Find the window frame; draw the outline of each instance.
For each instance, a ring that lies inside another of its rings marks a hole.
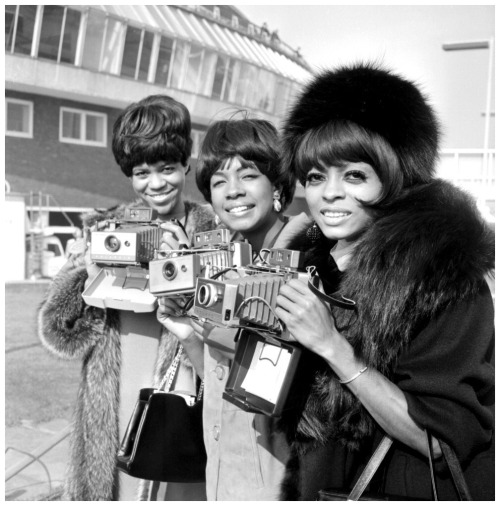
[[[5,105],[6,121],[8,114],[8,104],[11,103],[19,104],[28,106],[29,113],[28,118],[28,132],[22,132],[10,130],[7,129],[7,120],[5,127],[5,134],[9,136],[15,137],[28,138],[33,138],[34,110],[34,102],[26,100],[8,97],[5,97]]]
[[[108,115],[105,113],[62,106],[61,105],[59,115],[59,142],[64,143],[107,148],[107,123]],[[67,137],[63,137],[63,113],[66,112],[81,114],[81,134],[82,138],[78,139]],[[87,127],[87,116],[94,116],[103,118],[103,141],[90,141],[86,139]]]

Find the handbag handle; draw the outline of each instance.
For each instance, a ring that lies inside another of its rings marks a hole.
[[[168,369],[163,379],[158,388],[158,390],[162,390],[166,383],[167,383],[165,391],[168,392],[171,390],[172,383],[174,379],[180,360],[183,350],[183,346],[180,344],[177,353],[174,359]],[[204,383],[202,380],[201,382],[197,397],[197,401],[200,401],[203,395]]]
[[[165,391],[169,392],[178,367],[183,349],[183,345],[179,345],[177,353],[174,359],[168,369],[165,375],[158,388],[158,390],[162,390],[166,383],[167,383]]]
[[[385,434],[347,498],[348,501],[358,501],[364,491],[386,455],[393,442],[392,438]],[[459,462],[454,450],[444,441],[437,439],[441,448],[446,462],[448,466],[457,492],[460,500],[466,500],[471,501],[472,499]],[[437,501],[438,499],[435,477],[434,462],[434,455],[432,443],[432,437],[429,431],[426,429],[427,442],[428,446],[428,457],[430,470],[433,500]]]

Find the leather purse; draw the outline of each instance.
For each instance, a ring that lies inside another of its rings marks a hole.
[[[154,481],[188,483],[205,482],[205,470],[207,459],[203,438],[202,414],[203,406],[202,393],[203,383],[194,405],[189,405],[183,396],[169,391],[176,372],[182,350],[181,345],[177,354],[159,388],[145,388],[140,390],[139,397],[134,409],[117,455],[117,466],[120,470],[133,477]],[[161,389],[168,380],[167,392]]]
[[[360,500],[375,501],[399,501],[418,500],[420,499],[394,495],[382,494],[362,494],[365,490],[384,458],[394,441],[386,434],[381,441],[353,488],[350,492],[331,488],[320,490],[318,494],[318,500],[323,501],[356,501]],[[453,449],[443,441],[438,439],[441,448],[446,462],[449,468],[458,496],[460,500],[472,500],[458,459]],[[438,496],[435,481],[434,458],[431,434],[426,430],[428,447],[428,454],[433,500],[438,501]]]

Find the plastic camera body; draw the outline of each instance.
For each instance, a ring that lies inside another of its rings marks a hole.
[[[152,209],[148,208],[127,208],[123,220],[108,220],[105,225],[105,230],[91,232],[90,245],[90,256],[92,261],[100,265],[119,266],[133,265],[138,266],[146,264],[154,258],[155,250],[159,249],[162,239],[163,231],[160,227],[161,221],[151,221]]]
[[[284,339],[291,339],[274,313],[276,302],[280,287],[292,278],[308,280],[308,274],[302,271],[303,263],[303,253],[299,251],[283,249],[271,249],[265,263],[258,263],[238,270],[239,277],[235,279],[227,279],[222,281],[200,278],[197,281],[194,306],[194,313],[197,317],[207,319],[219,325],[226,326],[243,326],[270,333]]]
[[[250,264],[252,255],[251,246],[245,242],[230,242],[230,230],[223,229],[197,233],[194,237],[194,247],[189,249],[170,251],[156,251],[156,258],[149,263],[150,279],[150,292],[157,296],[175,296],[181,294],[194,293],[197,280],[200,276],[212,276],[227,268],[243,266]]]

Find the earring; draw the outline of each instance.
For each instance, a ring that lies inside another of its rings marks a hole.
[[[274,210],[278,213],[281,211],[282,207],[280,200],[280,196],[278,192],[275,192],[273,198],[273,206]]]
[[[306,236],[311,243],[315,243],[316,242],[320,239],[322,234],[320,229],[319,228],[315,222],[311,227],[308,228],[306,232]]]
[[[221,220],[218,215],[215,215],[214,221],[216,226],[219,226],[221,224]]]

